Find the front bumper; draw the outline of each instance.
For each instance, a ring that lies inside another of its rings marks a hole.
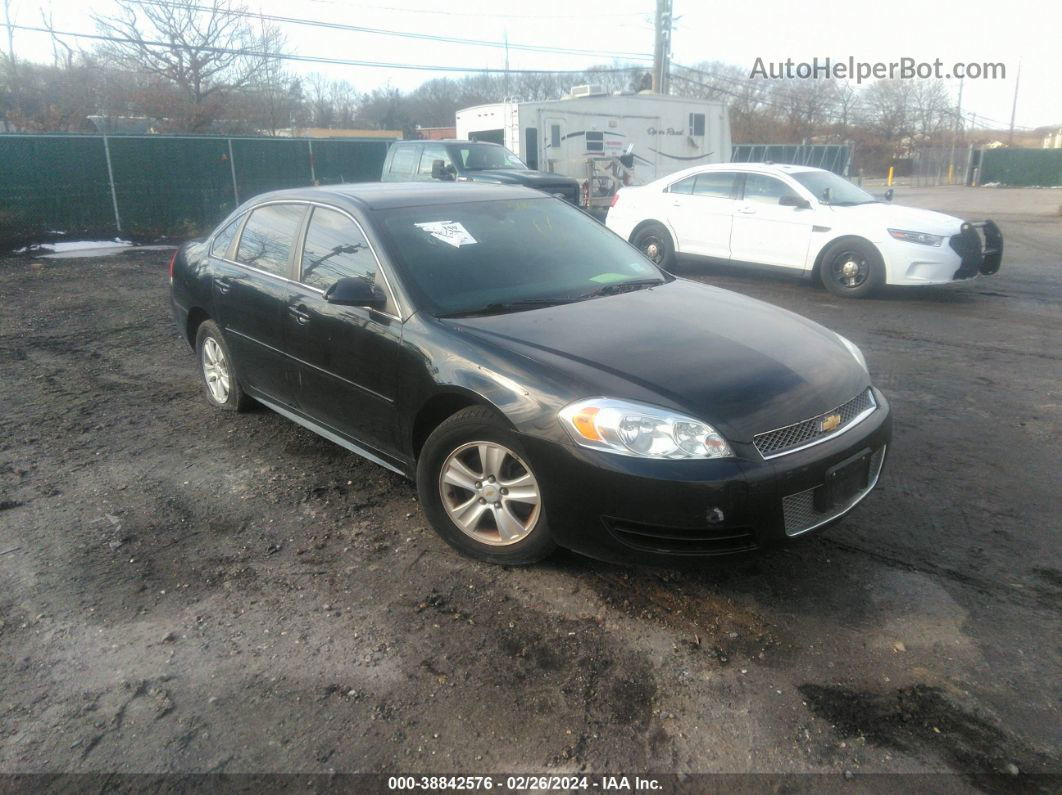
[[[964,222],[958,233],[950,237],[939,247],[927,246],[889,239],[882,241],[879,246],[886,261],[888,283],[901,285],[942,284],[973,278],[979,275],[993,275],[999,271],[1003,254],[1003,237],[997,225],[991,220],[976,222]]]
[[[967,222],[962,225],[960,232],[949,239],[949,246],[960,256],[960,266],[953,275],[954,279],[970,278],[979,274],[992,275],[998,272],[1001,265],[1003,250],[1003,237],[997,225],[991,219],[981,222]]]
[[[595,558],[616,561],[674,564],[677,560],[753,552],[831,524],[851,510],[876,485],[891,437],[891,410],[882,393],[873,390],[879,409],[848,431],[812,447],[764,461],[751,445],[734,445],[738,458],[700,461],[664,461],[633,458],[527,437],[524,441],[541,486],[552,533],[557,544]],[[815,496],[832,468],[862,453],[871,458],[867,486],[842,503],[817,510]]]

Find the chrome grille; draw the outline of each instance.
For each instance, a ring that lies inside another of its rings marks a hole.
[[[870,387],[861,394],[831,411],[826,412],[813,418],[799,422],[774,430],[756,435],[753,441],[760,454],[765,458],[772,458],[823,441],[826,437],[843,432],[865,417],[876,405]],[[840,414],[840,422],[838,426],[828,431],[823,431],[821,425],[823,419],[834,414]]]
[[[820,513],[814,509],[814,494],[816,487],[783,497],[783,508],[785,532],[787,536],[796,536],[813,529],[842,515],[850,510],[874,488],[880,475],[886,450],[884,446],[872,454],[869,467],[869,476],[867,488],[858,493],[846,504],[833,509],[828,513]]]

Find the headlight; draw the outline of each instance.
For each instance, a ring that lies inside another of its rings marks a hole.
[[[841,342],[848,350],[864,370],[868,370],[866,359],[858,346],[846,338],[839,334],[835,334]]]
[[[650,405],[604,398],[593,398],[574,403],[558,412],[563,424],[576,443],[582,446],[629,456],[662,459],[702,459],[732,457],[733,453],[725,439],[711,426],[695,419]]]
[[[894,238],[902,241],[921,244],[931,246],[940,246],[944,240],[944,236],[935,235],[927,233],[889,228],[887,231]]]

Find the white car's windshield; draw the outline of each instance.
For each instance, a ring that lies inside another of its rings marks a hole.
[[[850,206],[877,202],[872,196],[850,182],[830,172],[822,171],[804,171],[792,173],[792,177],[811,192],[822,203],[837,206]]]

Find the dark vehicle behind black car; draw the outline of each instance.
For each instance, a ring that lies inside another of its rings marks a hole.
[[[395,141],[390,145],[382,172],[382,181],[436,181],[477,182],[494,184],[523,185],[562,199],[574,205],[580,206],[583,200],[579,184],[576,180],[561,175],[529,169],[517,156],[499,144],[458,140],[420,141]]]
[[[501,564],[540,560],[558,545],[604,559],[656,561],[748,551],[819,528],[842,517],[874,487],[884,462],[891,426],[889,405],[870,380],[859,350],[842,337],[800,316],[733,293],[672,277],[592,219],[561,201],[522,187],[414,183],[342,186],[268,193],[242,205],[204,242],[182,246],[171,267],[173,309],[178,327],[197,353],[208,401],[221,408],[244,409],[253,399],[364,457],[416,480],[424,511],[442,538],[463,552]]]

